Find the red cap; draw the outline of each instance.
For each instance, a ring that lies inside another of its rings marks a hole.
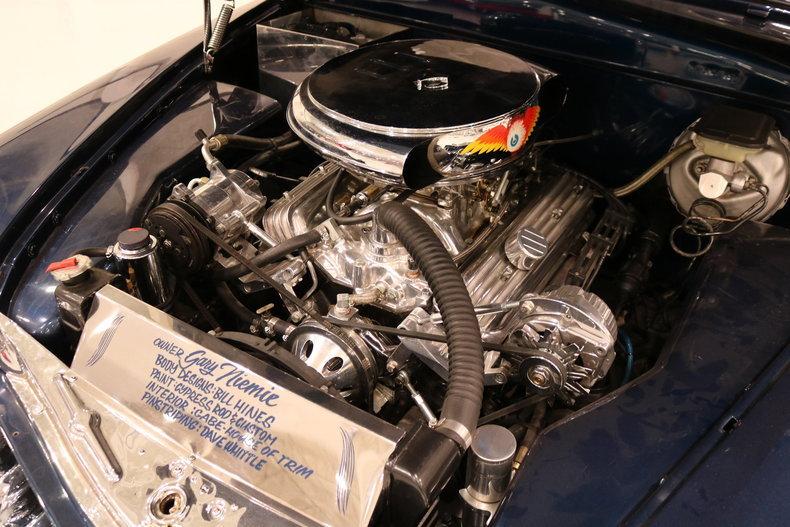
[[[46,269],[47,273],[59,270],[66,269],[77,266],[78,262],[76,257],[72,257],[59,261],[50,263]]]

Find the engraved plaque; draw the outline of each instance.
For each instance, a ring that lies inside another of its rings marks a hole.
[[[92,313],[83,332],[71,369],[191,451],[193,455],[221,468],[227,483],[254,497],[258,492],[264,501],[277,503],[318,525],[367,525],[382,489],[386,464],[403,431],[306,384],[108,285],[96,294]]]

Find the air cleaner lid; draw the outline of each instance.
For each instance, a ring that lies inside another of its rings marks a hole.
[[[477,44],[450,40],[404,40],[363,47],[330,60],[312,73],[298,89],[289,107],[288,120],[295,133],[324,156],[353,171],[387,183],[412,185],[404,180],[417,168],[436,176],[431,184],[455,184],[483,176],[519,158],[538,118],[537,97],[543,80],[553,75],[547,70],[512,55]]]
[[[359,49],[328,62],[314,72],[306,82],[307,94],[317,106],[333,113],[336,118],[366,129],[388,128],[424,130],[429,133],[441,129],[469,126],[508,114],[520,108],[536,95],[540,82],[532,65],[515,56],[476,44],[447,40],[409,41],[392,42]]]

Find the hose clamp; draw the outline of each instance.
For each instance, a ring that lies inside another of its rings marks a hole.
[[[436,423],[435,429],[455,441],[465,451],[471,446],[472,440],[472,433],[465,425],[458,421],[450,419],[442,418]]]

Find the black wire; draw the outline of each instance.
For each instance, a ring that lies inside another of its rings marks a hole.
[[[273,137],[262,138],[237,134],[219,134],[212,136],[209,140],[209,149],[213,152],[218,152],[227,146],[250,150],[263,151],[273,150],[294,142],[301,143],[290,131],[279,136]]]
[[[684,230],[691,235],[705,237],[714,237],[732,233],[745,223],[759,214],[767,207],[768,189],[763,185],[759,185],[752,189],[759,193],[760,197],[751,205],[740,214],[734,218],[720,218],[717,225],[732,224],[731,228],[725,229],[715,229],[708,231],[696,232],[693,226],[686,226],[689,221],[698,219],[710,222],[715,220],[706,217],[693,214],[694,209],[710,201],[706,198],[700,198],[694,201],[689,209],[690,215],[683,220]]]
[[[327,321],[337,326],[360,330],[364,330],[388,334],[403,337],[436,342],[447,343],[447,338],[445,335],[409,330],[387,326],[363,323],[349,320],[343,320],[332,317],[326,317]],[[483,346],[485,349],[524,356],[533,356],[534,352],[526,348],[505,344],[501,344],[483,341]]]
[[[73,251],[73,256],[78,254],[94,258],[103,258],[107,256],[108,248],[107,246],[103,247],[88,247]]]
[[[283,285],[275,280],[238,251],[195,218],[188,214],[183,217],[191,226],[243,265],[248,268],[250,272],[260,278],[270,286],[286,300],[290,302],[313,319],[324,327],[331,331],[333,328],[320,313],[305,304],[306,303],[292,293]]]
[[[546,147],[555,145],[566,144],[590,139],[601,136],[604,133],[600,130],[593,131],[593,132],[586,134],[563,138],[553,139],[538,141],[533,144],[533,148],[540,147]]]
[[[178,285],[186,294],[197,309],[205,321],[208,322],[211,327],[214,331],[221,331],[221,327],[217,319],[213,316],[208,308],[191,285],[186,280],[179,280]]]
[[[322,238],[320,233],[316,230],[309,230],[309,231],[285,240],[265,250],[261,253],[253,257],[249,260],[252,264],[259,267],[268,264],[281,260],[291,253],[298,252],[306,246],[320,242]],[[212,274],[212,280],[219,282],[227,281],[242,277],[248,273],[244,264],[239,263],[226,268],[219,270]]]
[[[257,154],[240,165],[239,165],[238,169],[243,171],[254,167],[258,167],[282,154],[295,149],[301,145],[301,141],[296,140],[292,142],[281,145],[273,149],[261,152]]]
[[[226,282],[221,282],[215,285],[215,292],[217,297],[224,306],[237,318],[246,324],[251,325],[259,318],[258,315],[244,305],[233,293],[229,286]]]
[[[686,216],[680,224],[673,228],[670,234],[670,245],[674,251],[684,257],[693,258],[703,255],[709,251],[713,245],[715,238],[732,233],[748,221],[760,214],[766,208],[769,190],[765,185],[759,184],[746,189],[756,191],[760,196],[746,209],[734,218],[723,217],[725,209],[720,202],[707,198],[699,198],[692,203]],[[681,230],[687,234],[699,240],[699,248],[693,252],[686,251],[680,248],[675,238],[677,234]],[[709,206],[716,209],[722,217],[717,218],[702,216],[695,210],[704,205]],[[732,225],[725,229],[720,227],[726,224]],[[704,245],[702,240],[706,240],[709,242]]]
[[[480,418],[477,425],[480,426],[493,422],[500,418],[533,405],[537,404],[547,398],[548,396],[534,395],[490,413]]]
[[[373,211],[361,215],[344,217],[337,214],[334,209],[335,192],[344,174],[344,170],[339,170],[337,174],[334,178],[326,196],[325,206],[328,217],[332,219],[340,225],[353,225],[371,221],[373,217]]]

